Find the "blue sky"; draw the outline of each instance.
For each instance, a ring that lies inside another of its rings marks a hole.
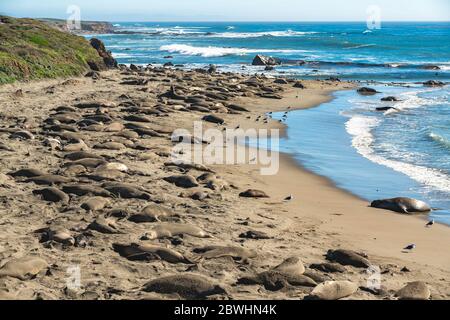
[[[66,10],[69,5],[79,5],[83,20],[134,21],[300,21],[366,21],[366,11],[369,5],[378,5],[381,10],[382,21],[450,21],[450,0],[305,0],[0,0],[0,13],[21,17],[36,17],[67,18]]]

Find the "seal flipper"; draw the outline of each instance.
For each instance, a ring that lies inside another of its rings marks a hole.
[[[401,210],[402,213],[408,214],[410,213],[407,208],[404,204],[399,203],[398,205],[400,210]]]

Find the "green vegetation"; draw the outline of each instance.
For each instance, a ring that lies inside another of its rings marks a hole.
[[[82,37],[59,31],[42,22],[31,19],[17,19],[0,15],[0,84],[9,83],[19,80],[30,80],[47,78],[66,77],[79,75],[89,70],[88,62],[93,62],[102,65],[103,61],[95,49],[91,47],[88,41]]]

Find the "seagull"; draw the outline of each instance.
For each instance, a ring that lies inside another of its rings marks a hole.
[[[435,222],[434,219],[432,220],[426,224],[426,227],[430,227],[434,225]]]
[[[295,198],[291,195],[290,195],[283,200],[285,201],[287,201],[285,202],[293,200]]]
[[[411,251],[416,248],[416,245],[415,244],[411,244],[407,246],[402,250],[407,250]]]

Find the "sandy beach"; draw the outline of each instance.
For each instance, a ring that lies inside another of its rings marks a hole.
[[[192,132],[193,121],[200,121],[206,115],[214,115],[224,121],[223,125],[203,121],[205,127],[285,129],[283,124],[270,119],[262,120],[270,112],[309,108],[330,100],[335,90],[357,90],[355,83],[311,80],[301,81],[305,88],[294,88],[295,80],[275,82],[270,78],[224,73],[189,71],[155,67],[135,70],[128,69],[100,72],[98,80],[87,77],[0,85],[0,298],[41,299],[296,299],[311,298],[311,292],[319,284],[330,280],[351,282],[356,287],[343,299],[399,299],[398,290],[415,281],[425,282],[435,300],[450,298],[450,229],[438,224],[426,229],[424,216],[405,215],[369,207],[369,203],[335,187],[329,180],[306,171],[289,156],[280,153],[280,168],[276,175],[261,176],[258,164],[218,165],[187,167],[170,163],[170,153],[174,144],[169,136],[176,129],[184,128]],[[374,289],[367,284],[371,276],[363,265],[368,262],[378,268],[381,287]],[[194,283],[195,292],[180,292],[166,284],[185,281]],[[291,270],[272,272],[285,260],[292,257],[300,258]],[[332,259],[328,250],[350,250],[352,259]],[[269,198],[247,198],[239,195],[249,189],[262,190]],[[79,286],[72,286],[73,270],[80,275]],[[418,247],[407,254],[402,248],[413,242]],[[293,201],[283,201],[289,195],[293,195]],[[46,188],[55,188],[49,197]],[[239,111],[233,105],[245,108]]]

